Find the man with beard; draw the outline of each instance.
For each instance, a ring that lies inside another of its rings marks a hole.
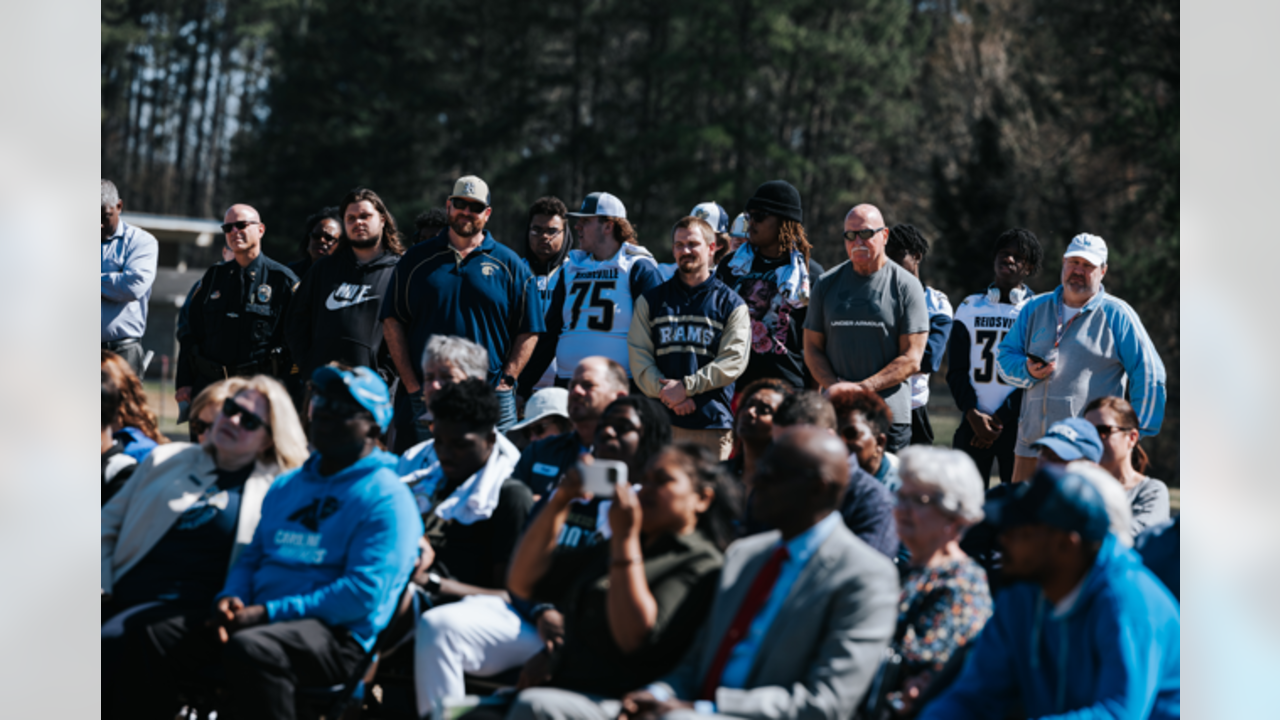
[[[1126,387],[1143,437],[1158,434],[1165,408],[1165,368],[1137,313],[1125,302],[1106,293],[1101,282],[1107,271],[1107,245],[1101,237],[1085,233],[1073,238],[1065,254],[1060,287],[1027,302],[1000,344],[996,367],[1005,383],[1024,390],[1015,451],[1013,483],[1029,478],[1037,465],[1037,451],[1031,446],[1057,421],[1081,415],[1090,399],[1109,396],[1125,397]]]
[[[745,302],[718,278],[712,276],[711,265],[717,240],[709,223],[691,215],[678,221],[671,232],[678,271],[671,279],[637,299],[628,338],[631,367],[635,382],[645,394],[664,403],[671,414],[673,439],[704,445],[724,461],[731,453],[733,416],[730,407],[735,381],[745,371],[750,350],[750,319]]]
[[[804,363],[803,329],[811,288],[823,271],[822,267],[810,259],[811,247],[803,225],[803,211],[799,191],[787,181],[776,180],[763,183],[746,203],[748,240],[716,267],[716,276],[746,301],[751,313],[751,349],[747,368],[737,380],[744,387],[758,379],[768,377],[779,378],[796,388],[803,389],[812,382]]]
[[[230,570],[213,617],[224,645],[222,655],[233,707],[237,718],[295,718],[295,689],[341,682],[350,674],[390,620],[418,556],[423,526],[410,491],[395,475],[396,457],[378,449],[378,439],[391,420],[392,408],[387,386],[371,369],[325,366],[314,372],[309,438],[316,451],[301,468],[278,478],[265,497],[256,534]]]
[[[375,368],[384,378],[392,376],[393,368],[383,344],[383,325],[379,320],[380,300],[384,296],[396,263],[404,251],[395,221],[378,195],[368,188],[357,188],[348,193],[340,205],[338,213],[343,220],[344,232],[331,255],[318,258],[299,284],[286,321],[285,334],[292,354],[304,377],[310,377],[316,368],[334,361],[349,365]]]
[[[190,301],[187,332],[181,339],[175,382],[177,403],[187,403],[208,385],[228,377],[266,374],[283,380],[288,378],[291,368],[284,336],[284,320],[299,278],[286,266],[265,256],[260,247],[266,228],[255,208],[244,204],[234,204],[227,211],[222,229],[226,236],[226,243],[234,255],[234,261],[217,264],[206,271]]]
[[[889,406],[893,420],[888,439],[888,452],[896,452],[909,444],[911,437],[911,394],[908,379],[919,371],[930,328],[923,288],[915,276],[887,257],[885,249],[889,233],[879,209],[869,204],[853,206],[845,218],[845,246],[849,259],[822,277],[814,289],[805,326],[805,360],[816,381],[829,392],[848,386],[878,393]]]
[[[544,307],[549,311],[555,291],[561,278],[564,265],[574,242],[567,222],[568,213],[567,208],[559,198],[552,196],[537,199],[529,209],[528,232],[526,238],[527,248],[524,260],[537,283]],[[519,379],[519,395],[527,398],[536,390],[553,386],[556,376],[556,366],[554,358],[547,369],[538,376],[532,376],[533,363],[528,364]]]
[[[490,362],[489,383],[495,387],[502,410],[498,430],[502,433],[517,421],[515,394],[518,379],[545,327],[542,299],[529,268],[515,252],[496,241],[484,227],[492,212],[488,185],[476,176],[465,176],[456,181],[446,209],[450,224],[448,230],[411,248],[396,266],[381,309],[385,338],[393,363],[414,404],[415,417],[427,411],[420,401],[421,384],[420,363],[427,341],[436,334],[460,336],[487,347]]]
[[[558,482],[562,475],[582,454],[590,452],[601,413],[615,400],[628,394],[629,386],[624,368],[616,362],[600,356],[592,356],[582,360],[575,369],[570,383],[568,401],[568,415],[573,427],[573,431],[532,443],[524,450],[512,476],[528,485],[536,497],[545,497]]]
[[[556,287],[547,317],[547,331],[540,340],[530,372],[539,372],[554,359],[557,367],[556,385],[567,386],[570,372],[584,357],[595,355],[605,356],[626,368],[630,378],[627,337],[635,301],[642,293],[659,285],[662,281],[656,261],[648,250],[636,243],[636,232],[626,218],[626,209],[618,198],[606,192],[595,192],[585,197],[579,212],[568,214],[575,218],[575,230],[581,249],[570,252],[564,267],[562,280]]]

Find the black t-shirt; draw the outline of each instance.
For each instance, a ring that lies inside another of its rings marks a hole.
[[[490,518],[467,525],[454,521],[444,521],[431,512],[424,517],[427,535],[436,553],[432,571],[464,583],[486,588],[502,588],[506,578],[495,577],[495,566],[508,563],[515,546],[523,531],[533,504],[532,495],[528,487],[517,480],[508,478],[502,486],[497,506]]]
[[[748,307],[751,319],[752,344],[748,366],[743,374],[736,381],[735,388],[744,388],[756,380],[765,377],[779,378],[797,388],[804,388],[810,379],[803,357],[803,329],[808,307],[790,308],[783,304],[778,294],[775,271],[791,262],[788,252],[775,259],[766,258],[762,253],[755,253],[749,273],[735,277],[728,262],[722,262],[717,269],[717,276],[742,297]],[[818,263],[809,260],[810,288],[814,286],[824,269]]]
[[[116,582],[113,592],[114,601],[123,605],[162,600],[202,604],[210,602],[223,585],[235,540],[243,488],[255,465],[250,464],[239,470],[217,470],[217,480],[206,488],[199,499],[180,515],[167,532],[141,560]]]

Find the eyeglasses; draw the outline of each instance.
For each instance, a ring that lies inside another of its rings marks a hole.
[[[339,239],[337,235],[331,235],[321,229],[317,228],[310,233],[310,238],[317,240],[323,239],[330,242],[335,242]]]
[[[211,427],[212,423],[206,422],[192,416],[189,420],[189,433],[193,443],[199,436],[207,432]]]
[[[894,497],[896,507],[902,507],[908,505],[923,509],[935,504],[939,498],[925,494],[907,494],[899,490]]]
[[[543,228],[539,226],[530,226],[530,235],[540,236],[555,237],[561,234],[563,230],[562,228]]]
[[[353,416],[363,412],[372,415],[368,410],[354,401],[343,398],[335,398],[319,393],[313,393],[311,400],[313,409],[343,417]]]
[[[846,241],[852,242],[858,239],[865,241],[869,240],[878,233],[886,229],[885,226],[877,229],[868,229],[845,231],[844,236]]]
[[[1115,431],[1127,432],[1133,430],[1134,428],[1106,425],[1095,425],[1095,429],[1096,429],[1100,438],[1104,440],[1108,438]]]
[[[221,229],[225,234],[229,234],[235,230],[245,230],[248,226],[261,224],[260,221],[251,221],[241,220],[222,224]]]
[[[484,203],[477,201],[473,201],[458,197],[450,198],[451,206],[457,210],[468,210],[477,215],[482,213],[489,207]]]
[[[753,223],[763,223],[766,219],[772,215],[772,214],[764,210],[757,209],[746,212],[749,218]]]
[[[227,398],[224,402],[222,409],[222,414],[229,419],[239,415],[241,427],[247,431],[252,432],[265,427],[269,430],[267,423],[260,417],[248,409],[235,402],[234,398]]]

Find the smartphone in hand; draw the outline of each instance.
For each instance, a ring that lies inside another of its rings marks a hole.
[[[582,478],[583,489],[596,497],[606,497],[611,498],[615,496],[617,484],[628,482],[628,468],[626,464],[620,461],[595,459],[591,464],[578,463],[578,470]]]

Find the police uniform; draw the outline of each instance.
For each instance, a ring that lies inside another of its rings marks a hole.
[[[261,254],[245,267],[234,261],[217,264],[206,271],[190,301],[188,334],[181,344],[176,380],[177,388],[191,386],[194,395],[210,384],[227,377],[266,374],[282,380],[288,378],[292,365],[289,360],[284,338],[284,318],[299,278],[285,266]]]

